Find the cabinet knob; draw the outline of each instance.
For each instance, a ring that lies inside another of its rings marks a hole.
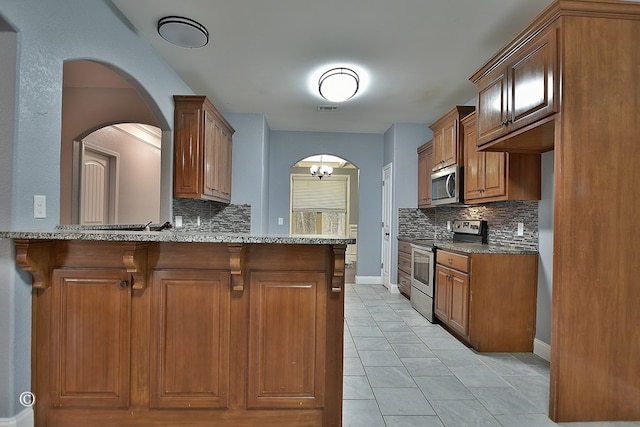
[[[120,287],[122,288],[126,288],[128,286],[128,282],[126,280],[122,280],[119,284]]]

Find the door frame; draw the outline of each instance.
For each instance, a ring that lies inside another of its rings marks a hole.
[[[382,210],[381,233],[381,280],[383,285],[392,292],[397,292],[397,285],[392,283],[391,278],[392,257],[393,217],[392,213],[393,201],[393,187],[392,183],[393,179],[393,167],[391,162],[383,167],[382,172]]]

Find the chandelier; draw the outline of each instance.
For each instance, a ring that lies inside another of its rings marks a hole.
[[[310,172],[312,176],[318,176],[319,180],[326,176],[331,176],[333,169],[331,166],[328,166],[323,164],[322,163],[320,167],[319,166],[314,164],[310,168]]]

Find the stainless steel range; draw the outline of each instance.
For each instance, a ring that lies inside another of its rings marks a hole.
[[[411,268],[411,303],[412,307],[424,316],[428,320],[433,323],[436,322],[433,311],[434,281],[434,268],[435,264],[434,249],[434,240],[425,240],[412,243]]]

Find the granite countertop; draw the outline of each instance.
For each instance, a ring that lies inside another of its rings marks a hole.
[[[430,239],[405,236],[399,236],[398,240],[406,241],[416,245],[425,244],[425,242],[432,242],[435,247],[439,249],[447,249],[469,254],[477,253],[482,254],[492,253],[496,254],[537,255],[538,251],[525,248],[521,248],[514,246],[509,246],[490,244],[455,242],[451,240],[434,240]]]
[[[356,239],[352,238],[325,236],[264,236],[235,233],[219,233],[196,231],[177,231],[173,230],[155,231],[139,231],[129,230],[127,226],[115,227],[106,230],[93,227],[64,226],[52,231],[0,231],[0,238],[43,240],[78,240],[111,241],[160,242],[182,242],[229,243],[264,244],[318,244],[322,245],[345,244],[354,244]]]

